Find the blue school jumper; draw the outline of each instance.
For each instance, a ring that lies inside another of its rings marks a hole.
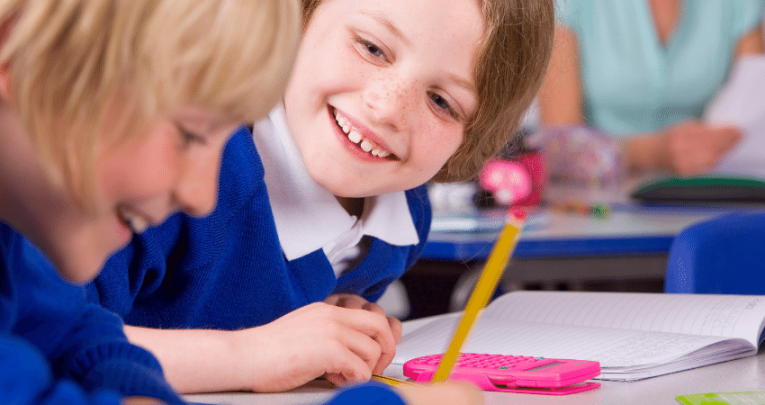
[[[376,383],[368,383],[363,385],[359,385],[344,389],[336,396],[325,405],[406,405],[406,403],[395,393],[391,387]]]
[[[86,302],[82,288],[66,283],[31,244],[19,234],[0,222],[0,404],[15,404],[120,405],[122,396],[145,396],[159,399],[171,405],[184,403],[165,382],[158,362],[150,353],[127,342],[120,319],[97,305]],[[402,399],[389,388],[373,383],[345,388],[326,405],[405,405]]]
[[[149,352],[127,342],[120,319],[97,305],[87,302],[82,288],[65,282],[34,247],[21,235],[0,221],[0,404],[119,404],[122,396],[146,396],[160,399],[169,404],[183,403],[164,380],[159,363]]]
[[[330,263],[321,249],[291,261],[286,261],[280,246],[264,180],[264,169],[249,131],[243,127],[236,132],[225,149],[220,179],[218,206],[211,215],[202,219],[176,214],[163,224],[134,237],[132,243],[112,257],[96,280],[87,286],[89,299],[122,316],[126,324],[158,328],[209,328],[231,330],[263,325],[312,302],[322,301],[333,293],[353,293],[374,301],[380,297],[387,286],[415,263],[423,248],[430,225],[431,213],[426,187],[422,186],[406,192],[407,202],[421,242],[417,245],[395,246],[374,238],[362,264],[337,278]]]

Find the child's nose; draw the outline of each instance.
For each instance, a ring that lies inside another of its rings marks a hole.
[[[372,112],[373,116],[378,122],[389,125],[400,131],[409,125],[407,112],[411,107],[411,93],[413,92],[401,83],[389,82],[379,82],[370,86],[365,93],[365,104]]]

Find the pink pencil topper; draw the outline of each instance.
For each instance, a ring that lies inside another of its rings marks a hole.
[[[516,202],[520,201],[530,195],[532,187],[529,173],[522,165],[516,162],[504,160],[489,160],[479,174],[479,180],[481,187],[488,191],[490,191],[499,204],[504,205],[511,205]]]

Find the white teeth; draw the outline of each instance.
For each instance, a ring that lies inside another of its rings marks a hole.
[[[129,222],[134,233],[139,234],[143,233],[148,227],[149,226],[147,221],[140,217],[132,217]]]
[[[134,233],[139,234],[143,233],[149,226],[149,224],[143,217],[134,214],[130,212],[126,209],[120,209],[119,214],[124,223],[128,225]]]
[[[365,140],[363,140],[360,145],[361,149],[365,151],[366,152],[370,152],[372,149],[372,145],[369,141]]]
[[[357,144],[362,141],[362,137],[357,131],[353,130],[351,130],[349,134],[348,132],[348,137],[350,141]],[[364,142],[368,143],[369,142],[365,140],[362,144],[362,146]],[[362,148],[363,150],[363,145]]]
[[[337,124],[347,136],[350,141],[356,144],[359,144],[361,149],[366,152],[370,153],[374,156],[381,157],[386,157],[391,155],[390,153],[373,147],[373,143],[363,138],[363,136],[355,129],[351,125],[347,118],[339,115],[335,111],[334,117]]]

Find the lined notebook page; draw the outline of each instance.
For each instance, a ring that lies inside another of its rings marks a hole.
[[[765,297],[761,296],[641,293],[619,293],[522,291],[506,294],[489,304],[482,317],[539,323],[587,326],[621,329],[668,332],[695,335],[743,338],[758,346],[765,316]]]
[[[755,296],[556,292],[513,292],[493,301],[483,312],[462,351],[565,358],[600,361],[604,374],[632,373],[637,378],[690,368],[756,353],[765,313],[765,297]],[[445,351],[459,319],[456,314],[435,321],[405,335],[398,344],[394,364],[401,364],[412,358]]]
[[[600,361],[602,367],[618,367],[651,366],[673,360],[681,356],[729,340],[721,337],[706,337],[653,332],[573,326],[563,326],[510,321],[482,321],[473,330],[461,351],[473,353],[499,353],[508,355],[538,356]],[[457,323],[456,317],[437,320],[403,337],[397,346],[395,364],[401,364],[410,359],[429,354],[444,353]],[[730,348],[737,352],[749,352],[753,349],[744,339],[730,342]]]

